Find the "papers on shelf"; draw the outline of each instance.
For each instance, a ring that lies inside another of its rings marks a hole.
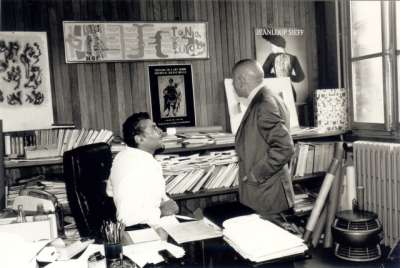
[[[259,262],[266,261],[297,254],[302,254],[308,249],[301,238],[294,235],[274,224],[266,220],[260,218],[259,215],[253,214],[250,215],[237,217],[227,220],[223,223],[224,231],[223,229],[224,240],[236,250],[240,254],[245,258],[255,262]]]
[[[204,218],[204,219],[196,221],[186,222],[164,226],[163,225],[163,229],[179,244],[194,241],[203,240],[212,238],[221,237],[222,233],[220,229],[216,226],[211,223],[208,219]]]

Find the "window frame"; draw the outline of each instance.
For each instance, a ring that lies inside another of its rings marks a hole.
[[[344,86],[349,89],[349,118],[352,131],[356,134],[381,137],[400,137],[399,133],[399,128],[400,124],[398,115],[400,102],[398,99],[398,92],[397,87],[399,78],[397,75],[397,57],[400,56],[400,49],[396,49],[396,15],[400,17],[400,14],[396,14],[395,7],[396,3],[391,1],[387,2],[380,2],[381,12],[381,34],[382,50],[378,53],[367,54],[362,56],[352,57],[352,49],[351,16],[351,1],[344,1],[339,5],[342,23],[340,27],[342,35],[342,41],[343,49],[341,54],[344,64],[343,68]],[[374,123],[358,122],[354,120],[354,106],[353,99],[354,95],[352,66],[354,62],[377,57],[381,57],[382,66],[383,88],[383,95],[384,123]],[[384,24],[387,18],[389,25]],[[386,40],[389,40],[387,45]]]

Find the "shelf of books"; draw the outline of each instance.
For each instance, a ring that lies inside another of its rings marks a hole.
[[[110,143],[113,138],[113,134],[112,131],[104,129],[99,130],[79,128],[56,128],[31,131],[4,133],[4,155],[8,160],[5,161],[5,168],[11,168],[61,164],[62,162],[62,156],[64,152],[78,147],[83,145],[102,142]]]
[[[210,196],[212,195],[232,193],[237,191],[238,181],[238,158],[235,151],[231,149],[232,150],[214,151],[201,155],[197,153],[184,156],[174,155],[156,155],[156,159],[161,162],[166,183],[166,190],[169,195],[176,200],[181,199],[187,199]]]
[[[176,200],[181,200],[237,193],[238,189],[238,160],[234,148],[234,135],[230,133],[191,133],[163,137],[163,141],[166,147],[163,152],[155,156],[161,163],[165,177],[167,193]],[[110,142],[113,136],[110,130],[90,130],[70,128],[50,130],[34,131],[25,136],[8,134],[5,138],[6,154],[5,168],[15,168],[35,166],[62,165],[62,157],[63,152],[85,144],[100,142]],[[345,132],[320,133],[308,132],[295,136],[295,155],[290,164],[293,184],[314,178],[323,177],[333,156],[333,142],[322,142],[313,139],[329,137],[336,139]],[[304,196],[305,192],[300,192],[297,209],[302,212],[308,209],[312,200]],[[111,147],[114,154],[123,149],[126,145],[120,144]],[[52,147],[54,151],[52,157],[45,157],[52,151]],[[9,159],[16,156],[21,156],[16,159]]]

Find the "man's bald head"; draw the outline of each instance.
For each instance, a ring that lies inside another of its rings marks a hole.
[[[233,79],[234,87],[236,91],[240,97],[247,97],[253,89],[259,85],[263,81],[264,77],[264,73],[262,68],[260,64],[256,61],[252,59],[244,59],[236,63],[232,71],[233,73]]]

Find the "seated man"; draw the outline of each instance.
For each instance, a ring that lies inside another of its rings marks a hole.
[[[134,228],[144,224],[148,225],[155,229],[159,234],[165,235],[159,227],[160,217],[176,214],[178,211],[178,207],[175,202],[169,198],[166,194],[165,184],[160,163],[154,159],[153,155],[156,150],[162,147],[161,138],[161,131],[151,119],[147,113],[140,112],[132,115],[123,123],[123,136],[128,147],[117,154],[113,161],[110,176],[107,185],[107,194],[113,197],[117,212],[117,218],[120,220],[128,227]]]

